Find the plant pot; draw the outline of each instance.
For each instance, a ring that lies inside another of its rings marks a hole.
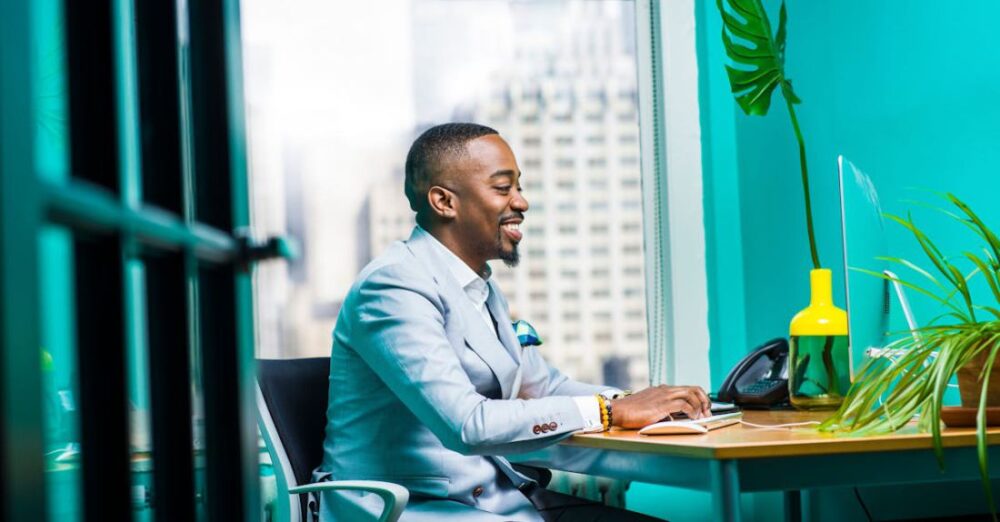
[[[957,372],[962,406],[968,408],[978,408],[983,383],[979,378],[989,353],[989,349],[985,349]],[[1000,406],[1000,364],[995,363],[989,376],[988,386],[987,407]]]

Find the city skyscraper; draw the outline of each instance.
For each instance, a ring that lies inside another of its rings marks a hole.
[[[636,73],[631,17],[621,4],[571,3],[566,9],[537,11],[534,6],[510,5],[511,18],[519,33],[514,59],[493,72],[484,90],[471,100],[454,104],[453,121],[471,120],[496,128],[512,146],[521,166],[523,191],[531,206],[522,225],[521,265],[513,269],[493,261],[494,275],[508,298],[513,317],[531,321],[546,342],[540,349],[550,362],[579,379],[599,382],[611,377],[610,385],[643,387],[648,378]],[[406,238],[414,221],[403,194],[401,174],[373,186],[368,196],[372,255],[382,252],[392,241]]]

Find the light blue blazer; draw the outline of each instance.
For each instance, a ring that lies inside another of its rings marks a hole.
[[[545,363],[536,347],[521,348],[512,329],[507,302],[492,281],[488,305],[499,326],[499,338],[484,321],[450,272],[428,233],[417,228],[407,241],[396,243],[363,270],[344,301],[333,336],[328,417],[323,464],[317,469],[316,478],[385,480],[407,487],[412,495],[402,521],[460,520],[465,521],[541,520],[537,512],[501,468],[507,463],[492,456],[531,451],[550,445],[583,428],[585,423],[572,396],[592,395],[608,388],[575,382]],[[376,515],[382,502],[371,493],[325,493],[321,502],[322,521],[356,520],[359,510]]]

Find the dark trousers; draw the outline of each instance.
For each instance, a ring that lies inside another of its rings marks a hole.
[[[551,491],[541,487],[536,487],[526,494],[532,503],[546,522],[665,522],[659,519],[638,513],[603,505],[597,502]]]

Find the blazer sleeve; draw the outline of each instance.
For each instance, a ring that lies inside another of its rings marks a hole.
[[[572,397],[555,396],[534,399],[491,400],[479,394],[463,368],[446,334],[447,307],[431,278],[403,265],[397,264],[379,268],[360,281],[345,305],[354,308],[348,328],[349,344],[397,397],[419,419],[450,449],[465,454],[502,454],[536,450],[561,440],[585,425]]]
[[[518,395],[523,398],[533,398],[555,396],[578,396],[593,395],[608,390],[615,390],[611,387],[588,384],[571,379],[556,368],[548,364],[541,355],[537,346],[523,348],[521,364],[523,373],[521,389]]]

